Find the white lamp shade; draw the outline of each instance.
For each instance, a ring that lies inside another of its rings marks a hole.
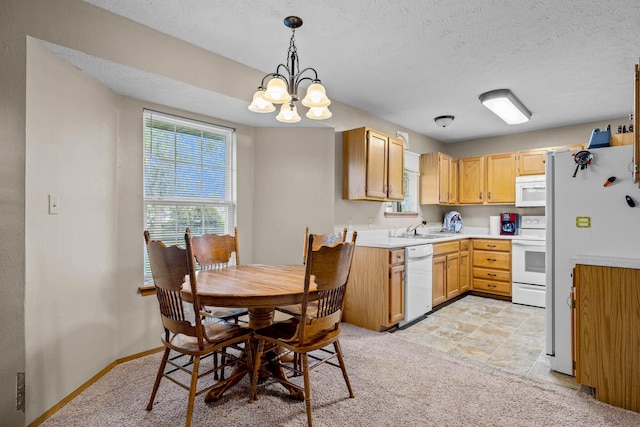
[[[264,99],[272,103],[277,104],[287,104],[292,100],[291,96],[288,92],[287,84],[280,78],[274,77],[268,82],[267,86],[266,91],[263,96]]]
[[[330,100],[326,95],[326,91],[321,83],[312,83],[307,90],[306,95],[301,102],[305,106],[311,108],[315,108],[326,107],[330,104]]]
[[[265,90],[263,89],[259,89],[254,93],[252,102],[248,108],[251,111],[259,113],[269,113],[275,111],[275,108],[272,103],[264,99],[263,94],[264,96]]]
[[[307,118],[315,120],[322,120],[330,118],[332,114],[326,106],[324,107],[314,107],[310,108],[306,115]]]
[[[484,105],[497,115],[508,124],[520,124],[528,121],[531,117],[531,113],[513,94],[509,89],[500,89],[484,93],[479,97],[480,101]]]
[[[277,120],[284,123],[295,123],[299,122],[302,118],[298,114],[296,106],[291,104],[284,104],[281,106],[280,113],[276,117]]]

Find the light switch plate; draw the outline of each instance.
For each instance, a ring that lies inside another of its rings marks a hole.
[[[58,196],[54,194],[49,194],[49,214],[52,215],[57,215],[58,213]]]

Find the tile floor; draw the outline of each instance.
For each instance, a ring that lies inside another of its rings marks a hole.
[[[545,340],[545,309],[513,304],[509,302],[469,295],[431,314],[425,319],[405,329],[394,332],[396,336],[442,351],[481,362],[526,376],[533,377],[576,389],[580,388],[574,378],[551,370],[544,350]]]

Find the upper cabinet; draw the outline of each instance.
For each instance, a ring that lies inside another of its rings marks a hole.
[[[458,203],[463,204],[515,204],[515,153],[502,153],[492,155],[471,157],[458,159],[458,170],[459,190]]]
[[[420,154],[420,182],[421,186],[420,195],[420,204],[448,204],[457,203],[458,196],[457,169],[457,161],[444,153],[436,152]]]
[[[517,170],[517,176],[541,175],[545,174],[545,165],[547,150],[545,149],[538,149],[534,150],[521,151],[517,153],[517,161],[518,165]]]
[[[515,204],[515,198],[516,153],[500,153],[502,154],[486,155],[486,203],[491,204]]]
[[[458,167],[459,189],[458,201],[462,204],[483,204],[485,193],[485,161],[484,156],[477,156],[458,159]]]
[[[404,144],[402,140],[365,127],[343,132],[343,199],[387,201],[389,200],[400,201],[404,199],[403,185],[404,181]]]

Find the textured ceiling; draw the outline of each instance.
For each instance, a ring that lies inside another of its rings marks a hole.
[[[479,0],[469,1],[415,0],[392,1],[372,0],[264,0],[260,1],[246,0],[84,0],[90,3],[267,73],[274,71],[277,64],[285,61],[290,32],[282,23],[284,17],[297,14],[305,24],[295,32],[301,68],[314,66],[327,89],[329,97],[443,142],[452,142],[624,117],[633,110],[633,67],[640,55],[640,3],[636,0],[541,0],[521,1]],[[478,96],[483,92],[502,88],[510,88],[533,114],[529,123],[508,126],[479,103]],[[119,92],[146,100],[144,81],[149,80],[149,97],[159,84],[169,88],[169,83],[114,66],[115,71],[98,78],[109,85],[120,82]],[[455,121],[447,128],[437,127],[432,118],[446,114],[455,115]],[[189,99],[196,105],[202,97],[201,113],[206,113],[207,93],[193,94]],[[255,118],[239,118],[257,115],[243,112],[233,120],[248,124],[256,124]],[[126,81],[130,72],[134,74],[136,94],[128,93]],[[90,73],[92,66],[83,66],[81,55],[76,55],[76,65]],[[269,117],[271,126],[276,119]]]

